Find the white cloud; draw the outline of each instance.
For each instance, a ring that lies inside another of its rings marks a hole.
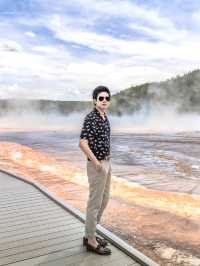
[[[125,40],[118,38],[84,29],[78,29],[73,27],[73,25],[69,25],[65,22],[65,18],[64,18],[57,15],[52,17],[51,21],[46,26],[54,32],[56,37],[62,40],[69,42],[73,42],[79,45],[83,45],[90,48],[100,52],[105,52],[109,54],[115,53],[115,59],[121,55],[127,56],[131,55],[142,56],[148,58],[160,59],[177,58],[181,60],[196,61],[200,59],[198,52],[199,42],[197,46],[196,40],[200,41],[199,37],[195,38],[193,35],[191,39],[189,39],[185,31],[178,31],[178,29],[172,28],[165,32],[161,30],[154,30],[146,27],[140,26],[136,26],[152,35],[161,38],[156,42],[132,40],[134,39]],[[174,42],[169,43],[163,41],[167,39]],[[168,34],[171,37],[167,37]],[[177,46],[177,40],[179,41]]]
[[[0,95],[16,95],[22,91],[21,95],[28,95],[34,97],[44,97],[63,100],[70,95],[76,99],[85,99],[90,98],[92,89],[99,84],[104,84],[110,87],[113,93],[129,86],[145,82],[161,80],[192,69],[198,67],[200,61],[199,48],[200,38],[198,34],[183,27],[180,29],[172,19],[161,14],[161,10],[147,6],[140,6],[130,1],[112,1],[76,0],[72,2],[62,0],[58,0],[56,4],[51,0],[37,2],[43,12],[34,17],[19,16],[12,20],[0,20],[0,67],[1,71],[0,86]],[[120,20],[127,32],[122,30],[116,33],[112,27],[116,18]],[[78,6],[80,15],[74,17],[69,11],[72,6],[75,10]],[[197,25],[198,13],[193,14],[193,22]],[[144,38],[135,36],[135,32],[144,34]],[[100,24],[104,22],[105,30]],[[151,41],[152,37],[157,41]]]
[[[40,52],[44,54],[46,53],[49,54],[55,54],[59,52],[59,51],[56,47],[50,46],[34,46],[36,47],[32,47],[32,50],[38,52]]]
[[[7,52],[21,52],[22,50],[22,48],[20,44],[14,41],[9,41],[11,40],[7,41],[6,41],[2,43],[0,43],[0,50]]]
[[[141,25],[134,23],[129,24],[130,28],[139,32],[143,32],[144,33],[148,36],[152,37],[158,40],[169,42],[180,41],[185,39],[187,35],[186,31],[178,29],[174,28],[176,27],[165,28],[167,27],[162,28],[158,27],[152,28],[148,26]]]
[[[31,31],[28,31],[24,33],[25,35],[31,37],[31,38],[35,38],[36,36],[36,34],[35,33]]]
[[[101,1],[95,0],[84,0],[86,1],[78,0],[73,0],[73,6],[77,7],[80,11],[83,16],[88,16],[87,21],[99,18],[103,20],[106,19],[105,15],[112,17],[131,19],[131,20],[135,19],[139,19],[147,22],[151,25],[166,27],[171,27],[173,24],[170,19],[159,14],[159,10],[155,8],[149,8],[149,6],[142,5],[138,5],[132,1],[124,0],[123,1],[119,0],[111,0],[107,1],[105,0]],[[72,3],[64,0],[57,1],[56,7],[53,0],[48,0],[41,3],[41,1],[37,3],[43,4],[42,7],[47,10],[52,9],[53,12],[57,13],[57,6],[61,6],[59,11],[63,11],[72,6]],[[66,12],[58,12],[63,15]]]

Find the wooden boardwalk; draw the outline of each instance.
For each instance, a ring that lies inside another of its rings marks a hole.
[[[62,266],[66,265],[71,266],[127,266],[150,265],[157,265],[146,257],[143,262],[141,258],[137,260],[130,256],[113,244],[109,244],[113,254],[109,256],[102,256],[89,252],[82,246],[82,238],[84,234],[84,223],[65,208],[64,208],[53,199],[34,186],[10,175],[0,171],[0,265],[31,266],[35,265]]]

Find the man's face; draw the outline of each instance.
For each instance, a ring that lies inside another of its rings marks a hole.
[[[97,107],[103,110],[105,110],[109,107],[110,101],[109,101],[105,98],[109,98],[109,94],[106,92],[102,92],[98,94],[97,99],[96,101],[95,99],[96,107]]]

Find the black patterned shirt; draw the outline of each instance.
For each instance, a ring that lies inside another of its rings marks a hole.
[[[94,108],[91,112],[86,115],[81,132],[80,137],[82,139],[86,139],[88,140],[88,144],[90,148],[98,160],[103,160],[106,156],[110,155],[110,124],[108,118],[105,113],[105,121],[101,116],[99,111],[94,107]]]

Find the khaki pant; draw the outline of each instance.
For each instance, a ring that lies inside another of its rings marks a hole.
[[[101,161],[103,168],[99,171],[97,171],[94,165],[91,161],[87,161],[87,173],[89,185],[89,196],[87,204],[86,216],[85,233],[86,237],[91,236],[89,237],[95,236],[96,226],[99,223],[104,210],[106,208],[109,198],[110,193],[111,177],[111,164],[110,160],[103,160]]]

